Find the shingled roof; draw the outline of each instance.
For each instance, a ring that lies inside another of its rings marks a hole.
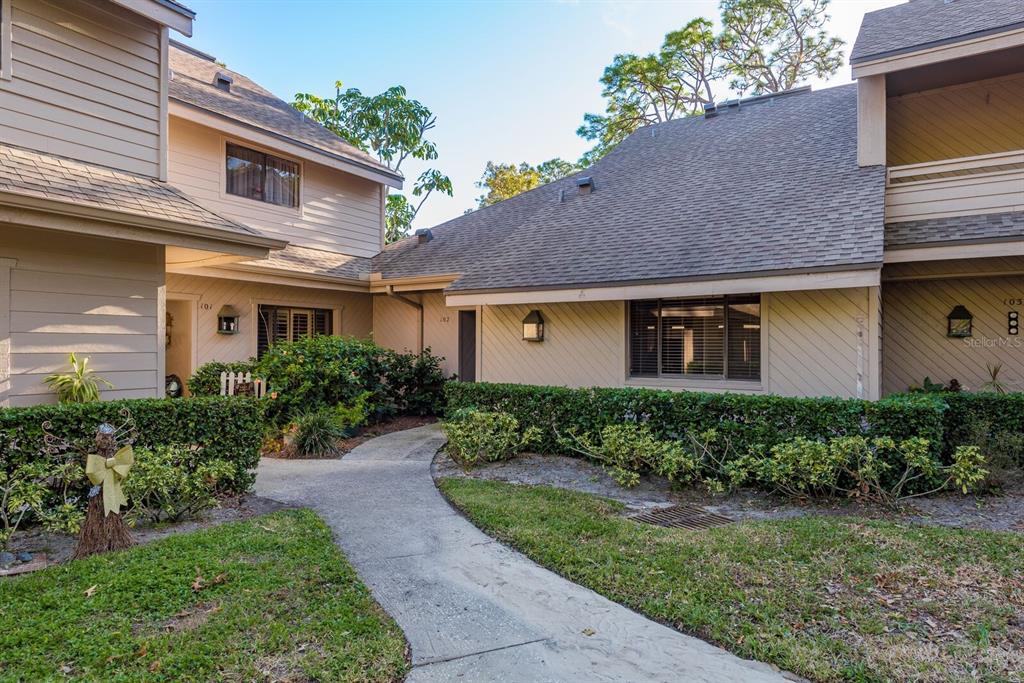
[[[856,63],[1009,30],[1016,27],[1024,27],[1024,0],[912,0],[903,4],[865,14],[851,56],[851,63]]]
[[[360,166],[401,182],[402,177],[368,154],[346,142],[335,134],[302,114],[286,102],[244,75],[217,64],[212,57],[172,41],[169,51],[170,62],[173,75],[169,87],[170,98],[278,136],[312,149],[316,152]],[[218,73],[224,73],[234,79],[228,92],[213,85]]]
[[[885,237],[885,248],[907,248],[919,246],[937,246],[985,241],[1016,240],[1024,239],[1024,212],[1002,213],[962,216],[892,223],[886,226]]]
[[[882,263],[884,208],[884,167],[858,167],[856,141],[856,85],[776,97],[725,109],[717,116],[680,119],[640,129],[583,174],[593,178],[593,193],[580,194],[575,175],[434,227],[434,240],[419,245],[414,237],[389,246],[373,263],[384,278],[460,273],[450,291],[576,287],[708,279],[734,276],[872,267]]]
[[[325,279],[335,279],[355,281],[364,281],[368,279],[371,267],[371,258],[353,256],[330,251],[292,245],[288,245],[284,250],[274,251],[265,259],[232,264],[229,268],[242,268],[252,270],[263,270],[280,271],[284,273],[308,275]]]
[[[14,196],[39,199],[82,207],[89,207],[130,217],[135,216],[185,226],[193,226],[220,231],[227,238],[234,237],[242,242],[261,243],[277,248],[284,245],[280,241],[269,238],[242,224],[223,217],[196,203],[171,185],[155,179],[0,143],[0,192]]]

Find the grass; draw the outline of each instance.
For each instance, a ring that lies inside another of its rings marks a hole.
[[[310,511],[283,512],[160,540],[155,543],[47,569],[24,577],[0,582],[0,681],[97,680],[112,681],[248,681],[271,680],[306,681],[400,681],[407,670],[404,635],[376,603],[334,544],[329,529]]]
[[[441,490],[480,527],[558,573],[657,620],[717,644],[744,657],[770,662],[790,671],[819,681],[1024,681],[1024,536],[1008,533],[970,531],[837,517],[820,517],[741,523],[698,532],[650,527],[622,518],[620,504],[589,495],[559,489],[459,478],[440,481]]]

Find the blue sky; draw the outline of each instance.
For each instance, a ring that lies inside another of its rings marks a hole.
[[[427,227],[459,215],[473,206],[481,191],[474,186],[488,160],[536,163],[557,156],[575,160],[590,145],[574,134],[585,112],[603,112],[598,78],[616,53],[656,51],[666,34],[698,16],[717,17],[717,1],[707,0],[647,2],[531,1],[507,2],[343,2],[332,0],[191,0],[186,3],[198,13],[193,38],[184,41],[207,52],[290,102],[296,91],[331,95],[334,81],[375,93],[398,83],[435,112],[439,122],[433,133],[441,156],[434,164],[453,179],[454,197],[431,197],[416,221],[416,227]],[[831,30],[852,46],[863,13],[902,2],[899,0],[833,0]],[[844,67],[828,85],[849,82],[849,67]],[[424,168],[410,164],[402,169],[410,180]]]

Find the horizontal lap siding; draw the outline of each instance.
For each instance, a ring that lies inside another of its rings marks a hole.
[[[194,337],[196,361],[200,364],[210,361],[243,361],[256,353],[256,306],[261,303],[308,308],[325,308],[334,310],[334,332],[349,336],[369,337],[372,323],[372,305],[369,294],[287,286],[283,285],[176,274],[167,274],[167,299],[185,296],[195,303],[197,314],[197,328]],[[217,335],[217,314],[223,305],[230,305],[240,312],[240,333],[235,335]]]
[[[545,321],[544,342],[530,342],[522,340],[522,319],[535,307],[519,305],[485,306],[482,310],[480,349],[481,377],[482,381],[579,387],[596,386],[618,387],[624,383],[626,349],[625,340],[625,309],[622,301],[546,304],[540,307]]]
[[[886,282],[883,286],[883,392],[888,393],[904,391],[911,385],[920,385],[926,375],[933,381],[946,383],[955,378],[971,390],[978,390],[989,377],[987,365],[1002,365],[1000,378],[1016,391],[1024,390],[1024,337],[1010,337],[1007,333],[1007,313],[1012,309],[1024,314],[1024,306],[1008,303],[1008,299],[1024,298],[1024,276],[1007,276],[896,282]],[[956,305],[964,305],[973,315],[973,337],[968,340],[947,337],[947,317]]]
[[[1024,73],[1012,76],[889,98],[887,116],[888,164],[895,165],[918,163],[1024,149],[1024,131],[1021,113],[1024,109]]]
[[[790,396],[828,396],[857,397],[858,353],[862,354],[864,373],[868,367],[868,317],[869,293],[866,288],[778,292],[764,295],[763,302],[768,337],[767,360],[768,392]],[[868,378],[864,377],[866,397]]]
[[[160,145],[160,59],[158,26],[110,3],[91,3],[80,0],[45,1],[41,0],[12,0],[12,48],[13,80],[0,82],[0,141],[153,177],[158,176]]]
[[[159,395],[162,373],[159,363],[158,311],[159,291],[163,283],[163,247],[64,235],[7,226],[0,250],[0,257],[17,259],[10,278],[10,405],[25,405],[55,400],[44,381],[47,374],[67,371],[70,352],[89,357],[90,365],[115,386],[102,392],[104,398],[150,397]]]
[[[221,134],[212,129],[173,117],[170,121],[169,148],[169,181],[208,207],[227,217],[240,221],[268,235],[285,239],[293,244],[366,257],[379,253],[381,240],[380,186],[373,182],[308,162],[302,163],[301,196],[301,212],[224,194],[225,153]]]

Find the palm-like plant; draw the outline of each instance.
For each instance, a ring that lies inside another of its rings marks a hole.
[[[88,403],[100,400],[100,384],[105,385],[108,389],[115,386],[108,381],[96,375],[94,370],[88,368],[88,357],[84,358],[79,362],[74,353],[71,353],[69,359],[71,371],[67,373],[54,373],[45,378],[46,383],[57,395],[60,403]]]
[[[987,369],[991,378],[982,385],[982,390],[989,391],[999,394],[1006,394],[1008,391],[1006,384],[998,378],[1001,370],[1001,364],[986,364]]]

